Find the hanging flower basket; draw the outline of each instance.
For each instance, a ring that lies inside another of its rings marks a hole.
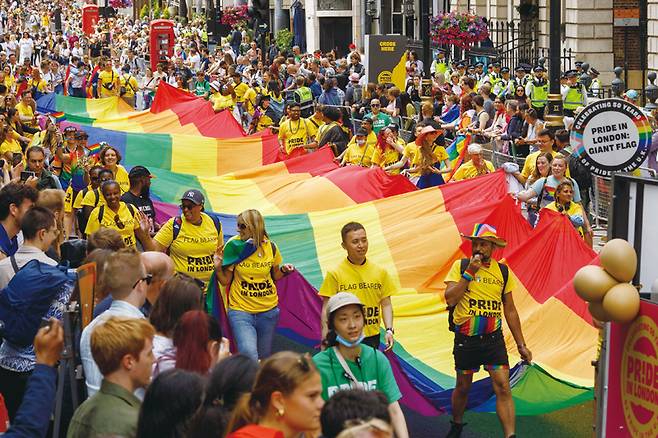
[[[242,6],[228,7],[223,8],[222,12],[222,16],[220,22],[225,25],[232,27],[245,26],[249,17],[248,12],[248,5],[240,5]]]
[[[132,0],[110,0],[109,3],[110,6],[115,9],[126,8],[131,8],[133,4]]]
[[[489,35],[489,31],[487,26],[482,17],[467,13],[461,12],[448,12],[431,18],[430,27],[430,34],[433,41],[439,45],[453,45],[466,50],[471,48],[473,44],[485,40]]]

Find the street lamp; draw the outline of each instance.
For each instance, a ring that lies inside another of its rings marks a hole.
[[[553,130],[563,129],[563,105],[560,86],[560,79],[561,73],[560,69],[561,57],[561,30],[560,26],[561,14],[561,0],[550,0],[549,5],[549,89],[546,120],[546,128]]]

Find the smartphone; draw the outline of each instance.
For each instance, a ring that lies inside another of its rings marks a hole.
[[[50,329],[52,325],[52,323],[50,319],[48,318],[42,318],[40,322],[39,330],[40,329],[44,327],[48,327]]]
[[[36,176],[35,172],[27,171],[22,171],[20,176],[20,180],[23,182],[27,181],[29,178],[30,177],[34,177]]]
[[[22,153],[13,153],[12,158],[12,166],[15,166],[21,163],[23,159],[23,157]]]

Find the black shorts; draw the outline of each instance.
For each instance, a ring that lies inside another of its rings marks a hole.
[[[503,335],[501,329],[489,334],[476,336],[467,336],[459,333],[455,333],[455,337],[453,351],[456,371],[461,374],[471,374],[479,371],[480,366],[484,366],[485,370],[489,371],[504,368],[509,368],[509,362]]]

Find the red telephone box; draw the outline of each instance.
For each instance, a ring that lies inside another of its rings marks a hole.
[[[151,69],[155,71],[159,62],[166,61],[172,57],[175,43],[174,26],[174,22],[170,20],[159,19],[151,22],[150,25],[150,59]]]
[[[87,35],[91,35],[94,31],[94,27],[98,23],[99,19],[99,6],[91,4],[87,4],[82,7],[82,26],[83,32]]]

